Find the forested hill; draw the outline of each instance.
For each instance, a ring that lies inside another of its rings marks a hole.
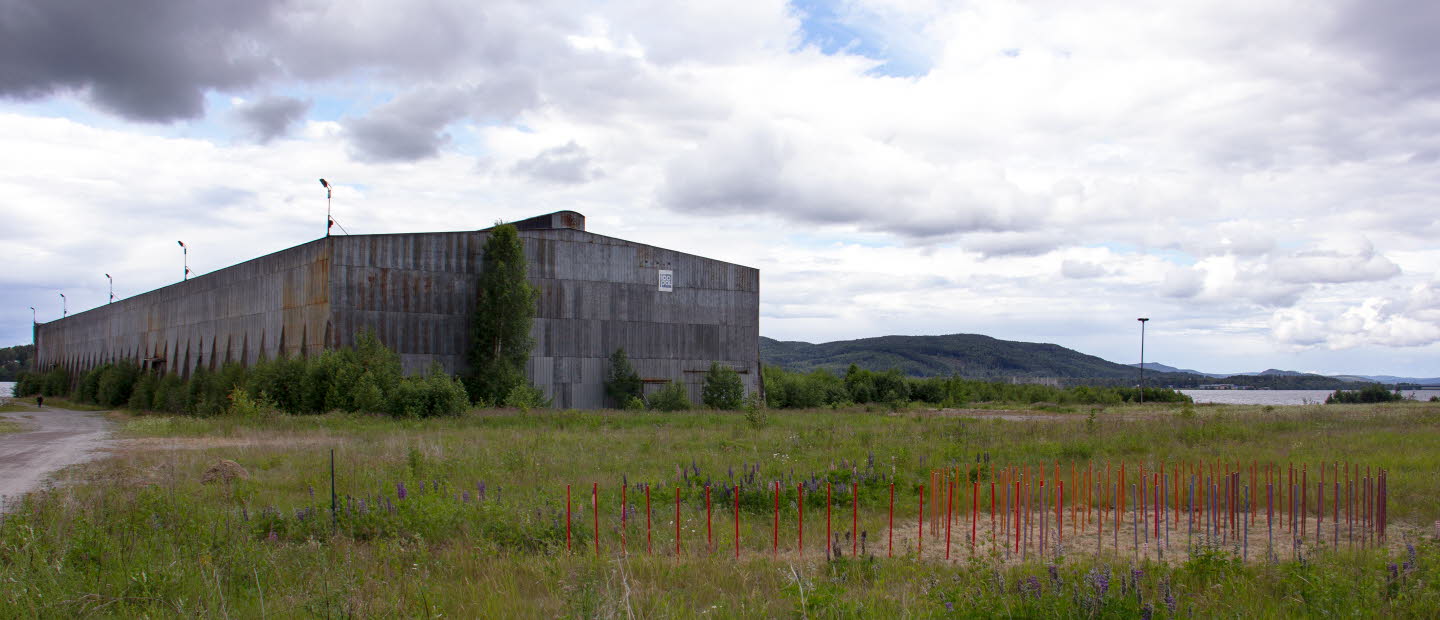
[[[21,371],[29,370],[34,351],[34,345],[27,345],[0,348],[0,381],[15,381]]]
[[[1112,362],[1053,344],[1007,341],[976,334],[953,334],[936,336],[887,336],[816,344],[760,338],[761,358],[764,363],[804,372],[820,369],[842,373],[851,364],[873,371],[898,370],[908,376],[953,376],[988,379],[1031,378],[1054,378],[1066,383],[1118,384],[1131,385],[1138,380],[1138,368]],[[1321,375],[1212,377],[1186,373],[1159,373],[1146,370],[1147,382],[1158,386],[1193,387],[1200,384],[1221,383],[1276,389],[1335,389],[1360,385]]]

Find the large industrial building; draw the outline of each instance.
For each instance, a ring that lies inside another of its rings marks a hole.
[[[422,373],[435,363],[451,374],[463,372],[486,230],[455,232],[334,236],[323,238],[35,327],[38,369],[60,365],[76,374],[110,361],[133,360],[148,368],[185,375],[200,367],[216,368],[227,362],[254,363],[262,357],[310,355],[325,349],[350,346],[361,329],[373,329],[383,343],[399,353],[405,372]],[[716,361],[738,370],[748,392],[760,390],[758,326],[759,272],[751,268],[587,232],[582,214],[564,211],[515,222],[527,254],[530,282],[538,288],[537,315],[531,332],[536,342],[526,371],[532,383],[546,392],[556,407],[595,408],[606,406],[603,384],[610,354],[623,347],[650,391],[668,381],[684,382],[697,402],[703,373]]]

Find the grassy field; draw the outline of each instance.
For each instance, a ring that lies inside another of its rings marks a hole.
[[[739,413],[489,412],[425,421],[336,414],[259,420],[114,415],[122,439],[113,457],[64,472],[65,484],[15,505],[0,526],[0,616],[167,615],[243,616],[448,615],[469,617],[864,616],[1016,616],[1111,617],[1248,616],[1431,617],[1440,604],[1440,550],[1433,538],[1440,497],[1440,406],[1423,402],[1379,406],[1229,407],[1138,406],[1027,411],[770,411],[762,422]],[[928,530],[924,558],[913,551],[917,488],[935,467],[965,466],[986,455],[996,465],[1145,464],[1228,461],[1280,464],[1348,461],[1390,471],[1390,542],[1385,548],[1355,549],[1313,545],[1266,562],[1261,550],[1213,545],[1160,562],[1125,545],[1095,554],[1093,534],[1040,557],[1033,551],[1023,559],[957,543],[948,562]],[[826,559],[823,500],[807,490],[804,551],[797,549],[796,484],[814,480],[836,483],[834,532],[843,557]],[[742,479],[740,557],[734,558],[733,495],[714,492],[713,550],[707,547],[704,483],[727,487]],[[202,485],[205,470],[223,458],[246,467],[249,479]],[[857,513],[865,551],[850,558],[851,483],[861,485]],[[888,485],[896,486],[896,558],[886,558]],[[774,551],[772,480],[784,480],[779,552]],[[653,556],[647,553],[643,492],[652,484]],[[565,551],[565,485],[572,485],[573,550]],[[341,508],[332,522],[329,492],[332,449]],[[599,484],[599,552],[595,553],[591,484]],[[675,488],[680,487],[681,554],[675,554]],[[622,529],[619,508],[622,484],[629,509]]]

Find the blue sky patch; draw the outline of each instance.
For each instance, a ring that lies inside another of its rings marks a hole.
[[[802,46],[813,46],[826,55],[845,54],[859,56],[884,62],[867,73],[877,76],[898,77],[921,77],[928,73],[933,63],[930,58],[914,45],[909,45],[898,36],[897,24],[890,23],[882,16],[858,9],[842,1],[832,0],[791,0],[790,5],[801,22]]]

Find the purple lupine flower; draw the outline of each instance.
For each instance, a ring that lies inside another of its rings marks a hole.
[[[1391,563],[1387,565],[1387,569],[1390,575],[1390,579],[1393,581],[1398,580],[1398,567],[1395,563]]]
[[[1132,568],[1131,573],[1131,587],[1138,590],[1139,586],[1139,582],[1144,573],[1141,569],[1137,568]]]
[[[1041,592],[1041,586],[1037,577],[1032,575],[1018,583],[1018,589],[1022,595],[1028,595],[1038,599]]]
[[[1086,582],[1095,590],[1097,598],[1103,597],[1107,594],[1111,584],[1111,572],[1110,568],[1107,564],[1102,572],[1100,569],[1092,569],[1086,576]]]
[[[278,535],[274,530],[270,530],[268,535],[268,539],[270,542],[274,542],[278,541]]]
[[[1407,543],[1407,560],[1402,565],[1403,570],[1407,573],[1414,571],[1417,565],[1417,554],[1413,544]]]
[[[358,503],[358,510],[360,514],[367,514],[368,512],[367,504],[365,499],[361,498]]]
[[[484,501],[486,494],[486,483],[482,481],[477,483],[477,501]]]
[[[1170,614],[1174,616],[1177,606],[1177,601],[1174,596],[1169,583],[1168,578],[1164,583],[1164,602]]]
[[[954,610],[954,603],[951,601],[945,601],[944,605],[945,605],[947,611],[953,612]]]
[[[401,482],[397,482],[397,491],[396,491],[398,499],[403,500],[408,496],[408,492],[402,480]]]
[[[1153,605],[1147,604],[1141,609],[1141,616],[1142,620],[1152,620],[1154,611]]]
[[[461,498],[462,502],[468,504],[470,501],[470,492],[467,490],[462,492]]]
[[[1062,584],[1058,573],[1058,566],[1051,564],[1047,567],[1051,583],[1058,588]]]
[[[307,487],[310,499],[314,499],[315,492],[313,486],[307,485]]]
[[[439,490],[439,485],[440,487],[438,480],[432,480],[432,490],[438,492]]]

